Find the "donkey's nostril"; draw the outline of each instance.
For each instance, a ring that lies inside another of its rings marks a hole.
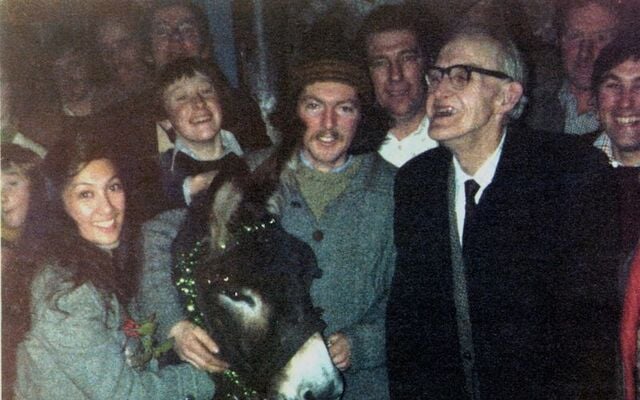
[[[313,394],[311,390],[307,390],[304,394],[303,398],[305,399],[303,400],[316,400],[316,398]]]

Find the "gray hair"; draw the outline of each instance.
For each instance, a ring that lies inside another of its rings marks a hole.
[[[523,88],[523,94],[511,111],[507,114],[510,120],[516,120],[521,116],[528,100],[524,93],[526,88],[527,74],[527,67],[522,54],[517,47],[514,41],[502,30],[490,26],[478,24],[467,24],[459,27],[449,34],[445,44],[459,37],[467,37],[475,39],[479,37],[484,37],[494,42],[497,46],[501,59],[498,64],[500,71],[510,76],[516,82],[520,83]]]

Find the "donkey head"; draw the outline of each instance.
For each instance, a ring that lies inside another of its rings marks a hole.
[[[284,231],[265,207],[247,198],[241,181],[233,180],[222,185],[216,194],[210,223],[212,248],[207,258],[198,270],[196,278],[199,306],[210,334],[220,346],[222,357],[259,392],[271,399],[337,399],[342,391],[342,379],[332,363],[321,334],[325,325],[321,318],[321,311],[313,306],[310,295],[311,281],[322,274],[308,245]]]

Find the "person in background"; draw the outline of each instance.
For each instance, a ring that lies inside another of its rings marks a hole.
[[[533,129],[559,133],[565,133],[579,135],[589,133],[598,129],[598,121],[591,84],[593,65],[600,52],[616,35],[620,27],[619,3],[612,0],[570,0],[560,4],[556,14],[558,39],[563,64],[564,74],[560,79],[550,79],[533,88],[530,107],[526,119],[527,125]]]
[[[205,60],[193,58],[177,60],[166,65],[160,73],[158,91],[163,100],[164,108],[171,126],[176,136],[174,148],[163,153],[160,160],[162,172],[163,186],[171,208],[182,207],[191,204],[193,197],[206,190],[218,170],[238,162],[238,158],[243,152],[233,134],[221,128],[224,120],[223,105],[230,94],[217,68]]]
[[[7,340],[15,326],[20,326],[21,321],[9,318],[12,308],[16,306],[16,300],[20,301],[20,293],[17,288],[12,285],[24,272],[15,264],[16,250],[25,227],[29,223],[42,223],[41,216],[31,215],[30,221],[26,221],[29,209],[43,201],[40,195],[44,184],[41,170],[42,158],[32,151],[14,144],[7,143],[2,145],[2,150],[0,168],[0,175],[2,202],[2,234],[1,238],[2,258],[2,316],[2,374],[3,379],[2,392],[2,398],[11,399],[13,384],[15,380],[15,350],[9,347],[11,340]]]
[[[153,84],[152,69],[146,60],[143,40],[139,27],[142,19],[141,12],[129,5],[124,5],[105,14],[101,14],[95,18],[95,29],[94,34],[96,50],[100,56],[102,62],[107,68],[110,79],[108,83],[112,102],[118,102],[151,88]]]
[[[619,309],[617,290],[617,266],[619,262],[618,223],[610,172],[603,154],[574,137],[530,131],[513,121],[521,115],[526,74],[523,58],[507,34],[483,26],[463,25],[449,35],[433,66],[427,68],[429,135],[442,145],[411,160],[398,171],[395,184],[394,236],[398,254],[395,274],[389,298],[387,321],[387,341],[391,394],[394,399],[432,398],[461,399],[542,399],[615,398],[616,343]]]
[[[12,284],[16,308],[2,318],[22,322],[6,337],[16,355],[15,397],[22,399],[176,399],[180,398],[211,399],[214,393],[214,386],[207,374],[186,364],[159,368],[153,359],[147,360],[148,353],[143,346],[136,346],[136,335],[144,335],[133,320],[141,321],[143,316],[138,315],[134,297],[138,286],[137,237],[135,227],[127,222],[125,192],[113,155],[100,143],[87,136],[77,136],[66,142],[61,142],[48,153],[44,166],[47,194],[46,221],[29,225],[16,263],[22,272]]]
[[[604,152],[613,168],[618,187],[620,217],[622,234],[623,254],[627,254],[633,250],[640,234],[640,58],[640,36],[636,28],[622,33],[602,50],[594,65],[592,85],[596,100],[598,115],[601,126],[601,130],[585,136],[586,140]]]
[[[392,128],[388,131],[386,140],[379,149],[380,155],[389,162],[399,167],[410,159],[427,150],[437,147],[437,142],[428,136],[429,120],[425,112],[426,87],[424,72],[427,61],[427,46],[432,45],[421,32],[436,29],[435,26],[421,26],[417,17],[417,10],[403,5],[384,5],[374,10],[365,18],[356,41],[365,47],[365,55],[369,68],[369,73],[375,91],[377,105],[390,114],[392,121]]]
[[[50,67],[58,97],[60,112],[66,117],[85,117],[98,112],[106,104],[102,104],[102,96],[95,79],[95,70],[91,63],[89,44],[83,41],[80,36],[65,32],[61,32],[58,36],[54,37],[50,44],[51,52]]]
[[[2,205],[2,238],[3,256],[7,255],[4,251],[7,247],[12,247],[20,236],[22,232],[30,205],[36,200],[31,197],[32,187],[40,187],[42,183],[42,177],[40,167],[43,158],[29,149],[10,143],[2,145],[1,163]]]

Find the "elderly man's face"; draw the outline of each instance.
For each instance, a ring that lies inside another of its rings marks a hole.
[[[198,56],[203,57],[206,55],[206,47],[204,43],[205,38],[201,38],[198,23],[192,12],[188,9],[182,6],[173,6],[159,9],[155,13],[152,21],[151,32],[151,49],[156,68],[160,68],[170,62],[181,58],[194,57]]]
[[[619,160],[621,153],[637,153],[636,159],[640,160],[640,60],[634,60],[630,59],[618,65],[606,74],[597,94],[600,120],[607,134],[612,139],[614,154]]]
[[[454,86],[446,75],[436,87],[430,87],[427,102],[427,114],[430,119],[429,136],[451,148],[462,146],[469,148],[499,137],[504,116],[509,110],[505,109],[504,98],[505,85],[513,84],[505,80],[475,72],[471,72],[468,82],[461,89]],[[498,60],[503,59],[496,44],[488,38],[481,37],[477,38],[462,36],[448,43],[440,52],[435,66],[443,68],[455,65],[466,65],[499,71]]]
[[[347,157],[347,152],[355,136],[361,117],[358,97],[355,89],[351,86],[341,83],[329,81],[317,82],[306,86],[299,98],[297,109],[298,115],[304,124],[306,128],[303,138],[303,151],[306,157],[318,171],[327,172],[344,164]]]
[[[605,8],[599,5],[592,3],[583,7],[572,10],[567,16],[564,33],[561,39],[561,49],[565,73],[570,83],[576,88],[582,90],[589,90],[590,88],[593,65],[601,50],[612,40],[615,35],[618,21],[615,15]]]
[[[418,114],[424,115],[425,88],[424,79],[424,62],[415,36],[412,32],[403,30],[394,30],[372,34],[367,43],[367,53],[370,75],[374,86],[377,102],[390,113],[395,120],[410,120]]]

